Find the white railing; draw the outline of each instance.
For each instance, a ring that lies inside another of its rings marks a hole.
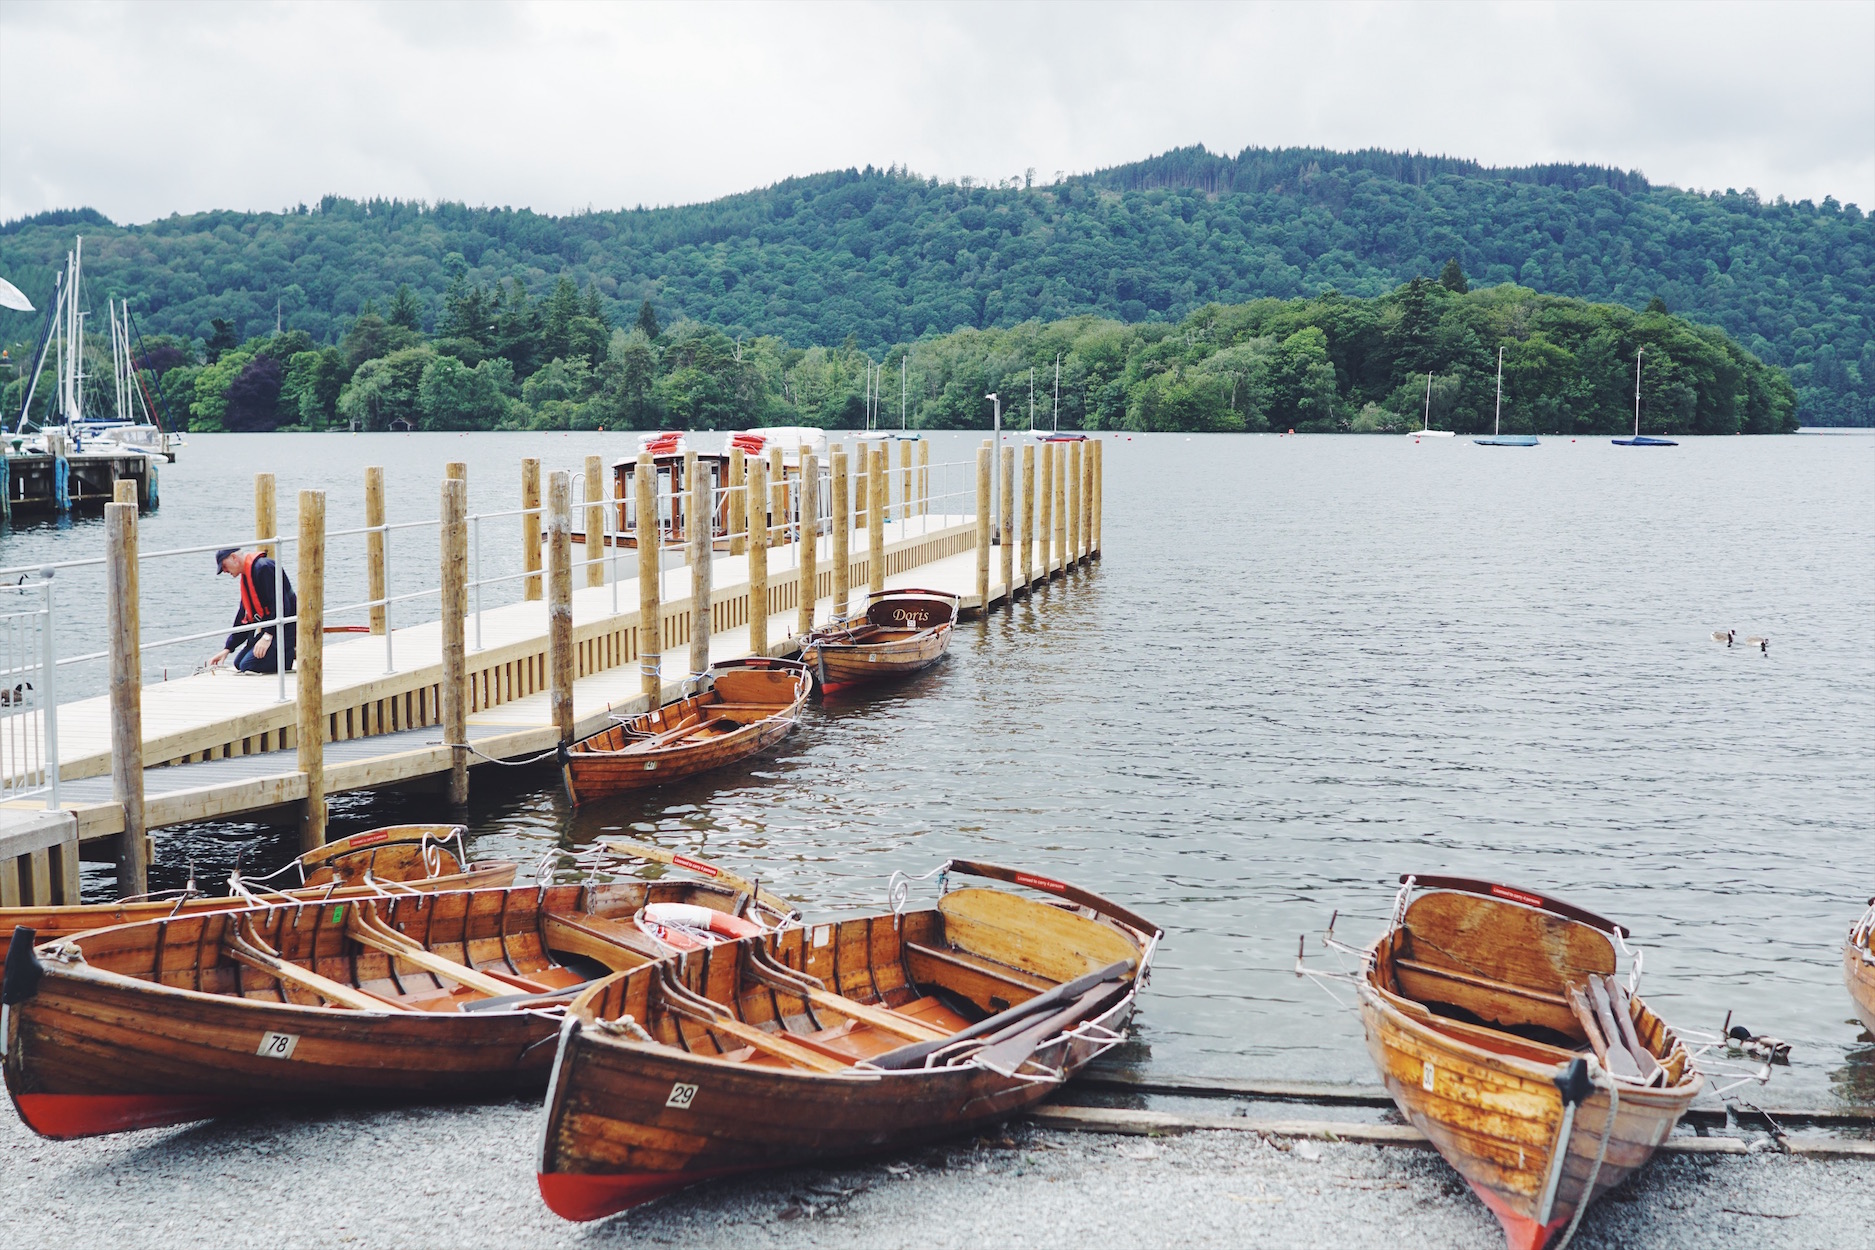
[[[36,574],[27,573],[0,589],[0,801],[10,801],[44,794],[48,810],[59,806],[55,642],[56,634],[51,571]]]

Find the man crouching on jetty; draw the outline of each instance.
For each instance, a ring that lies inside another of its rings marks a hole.
[[[239,602],[232,632],[225,641],[224,648],[209,661],[209,667],[215,668],[230,660],[237,671],[268,674],[277,673],[282,657],[276,654],[275,631],[264,626],[282,614],[275,601],[277,576],[284,600],[284,615],[297,616],[297,601],[292,583],[265,552],[245,553],[236,547],[216,552],[218,574],[229,574],[237,579]],[[290,621],[281,628],[285,667],[290,670],[296,656],[297,624]]]

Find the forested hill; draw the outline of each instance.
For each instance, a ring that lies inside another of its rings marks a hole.
[[[1380,296],[1456,257],[1475,285],[1505,284],[1638,308],[1658,297],[1676,314],[1722,328],[1753,354],[1789,369],[1806,423],[1875,423],[1875,225],[1854,205],[1764,202],[1746,191],[1705,194],[1649,185],[1639,175],[1576,165],[1499,171],[1456,159],[1373,152],[1248,151],[1233,159],[1190,149],[1045,186],[945,184],[883,170],[829,172],[700,205],[551,217],[524,210],[334,199],[283,213],[204,213],[120,229],[98,221],[84,227],[92,296],[128,294],[146,330],[197,339],[244,338],[273,329],[275,316],[321,343],[336,343],[368,302],[385,310],[401,284],[415,295],[422,330],[436,332],[448,292],[518,280],[538,300],[563,276],[596,293],[604,321],[629,325],[646,297],[667,324],[680,317],[803,345],[852,342],[869,351],[935,334],[1095,313],[1129,322],[1176,322],[1208,303],[1321,294]],[[67,212],[0,227],[0,272],[41,300],[81,215]],[[0,312],[0,339],[18,344],[34,331],[28,317]]]

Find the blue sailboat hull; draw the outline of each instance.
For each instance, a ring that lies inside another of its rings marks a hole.
[[[1532,447],[1540,445],[1536,435],[1496,435],[1473,438],[1476,445],[1508,447]]]
[[[1610,440],[1614,445],[1623,446],[1649,447],[1654,446],[1677,446],[1678,444],[1675,440],[1663,439],[1646,436],[1636,436],[1629,438],[1617,438]]]

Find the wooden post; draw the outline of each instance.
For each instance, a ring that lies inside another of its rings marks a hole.
[[[833,620],[844,620],[849,609],[850,569],[851,506],[848,475],[848,455],[840,444],[835,444],[830,447],[832,500]]]
[[[367,597],[374,602],[385,599],[385,535],[380,528],[385,520],[384,476],[382,467],[370,466],[365,469],[365,523],[368,529],[365,539],[367,566]],[[369,609],[369,633],[383,635],[386,628],[386,609],[382,602],[375,602]]]
[[[855,514],[854,527],[856,531],[867,529],[871,496],[870,487],[871,454],[869,442],[861,440],[857,443],[856,454],[858,459],[855,498]]]
[[[768,547],[759,537],[766,533],[767,524],[765,515],[767,496],[766,467],[760,457],[750,458],[747,465],[748,481],[747,494],[751,503],[750,528],[752,539],[748,551],[748,621],[750,654],[765,657],[768,653],[767,623],[768,619]]]
[[[661,654],[663,650],[661,632],[661,540],[656,507],[657,479],[655,463],[649,452],[640,452],[634,471],[634,483],[638,564],[639,627],[638,639],[642,689],[648,701],[647,709],[654,710],[662,706]]]
[[[256,549],[273,558],[276,554],[275,546],[269,541],[277,536],[275,475],[269,473],[257,473],[254,480],[255,530]]]
[[[868,484],[871,494],[868,513],[868,554],[869,590],[873,595],[885,590],[886,566],[884,526],[889,498],[889,454],[883,443],[870,448]]]
[[[445,466],[445,478],[449,480],[458,480],[466,483],[468,479],[468,467],[466,462],[447,462]]]
[[[977,459],[976,514],[975,519],[977,591],[980,611],[987,612],[989,601],[990,565],[991,458],[993,454],[990,441],[985,439],[979,449]]]
[[[585,460],[585,503],[583,556],[586,563],[586,586],[595,587],[603,586],[605,571],[604,496],[605,492],[603,458],[598,455],[588,455]]]
[[[1039,580],[1047,582],[1052,574],[1052,532],[1054,509],[1054,444],[1043,443],[1040,448],[1040,474],[1038,532],[1039,552]]]
[[[929,514],[929,463],[930,443],[922,438],[917,443],[917,460],[918,464],[917,487],[919,514],[923,516]]]
[[[323,588],[326,500],[324,491],[301,490],[298,503],[297,633],[296,684],[297,708],[297,765],[306,780],[307,792],[300,819],[300,842],[302,854],[325,844],[326,816],[323,747],[327,727],[323,696]]]
[[[106,505],[107,533],[106,587],[109,630],[112,796],[124,809],[124,829],[119,841],[117,875],[120,898],[147,893],[148,860],[142,749],[140,632],[136,482],[120,481],[114,489],[130,486],[131,499]]]
[[[767,539],[768,546],[772,548],[786,545],[788,529],[788,483],[781,449],[777,446],[769,449],[767,467],[770,497],[768,518]]]
[[[550,714],[560,743],[569,744],[574,740],[574,714],[573,691],[574,675],[571,546],[571,474],[563,470],[549,474],[547,518],[548,536],[548,657],[550,692]]]
[[[1103,492],[1104,442],[1095,442],[1090,445],[1092,456],[1090,520],[1091,532],[1090,554],[1097,555],[1101,552],[1101,541]]]
[[[1033,442],[1024,444],[1022,457],[1021,518],[1019,543],[1021,567],[1021,584],[1026,592],[1033,587],[1033,545],[1035,510],[1035,448]]]
[[[467,803],[469,775],[466,724],[468,709],[465,630],[467,610],[467,483],[460,478],[445,478],[441,485],[440,583],[442,656],[441,711],[443,743],[453,749],[446,797],[453,806]]]
[[[1015,543],[1014,522],[1015,494],[1015,451],[1011,445],[1001,448],[1001,494],[1000,509],[1001,571],[1006,603],[1013,604],[1016,591],[1014,576]]]
[[[541,469],[539,459],[527,458],[522,460],[522,507],[525,511],[521,519],[524,569],[529,575],[524,582],[524,600],[539,600],[542,596],[542,582],[539,574],[542,566],[541,535]]]
[[[746,466],[744,452],[739,448],[732,447],[730,451],[728,505],[729,555],[743,555],[747,549],[749,507],[746,486]]]
[[[1049,444],[1052,449],[1054,489],[1053,504],[1053,531],[1054,561],[1059,570],[1065,574],[1068,566],[1067,545],[1066,461],[1067,457],[1067,444]]]
[[[1071,565],[1078,565],[1081,554],[1082,505],[1083,485],[1081,480],[1084,442],[1069,443],[1068,506],[1068,535],[1067,562]]]
[[[818,559],[818,461],[813,452],[804,447],[800,455],[799,524],[800,548],[798,587],[799,607],[797,633],[804,636],[813,630],[817,593]]]
[[[702,466],[694,451],[688,451],[685,462],[690,490],[688,514],[692,591],[689,671],[693,677],[709,671],[712,616],[713,533],[712,526],[714,491],[710,471]]]
[[[898,445],[898,519],[905,522],[911,520],[911,444],[901,441]]]

